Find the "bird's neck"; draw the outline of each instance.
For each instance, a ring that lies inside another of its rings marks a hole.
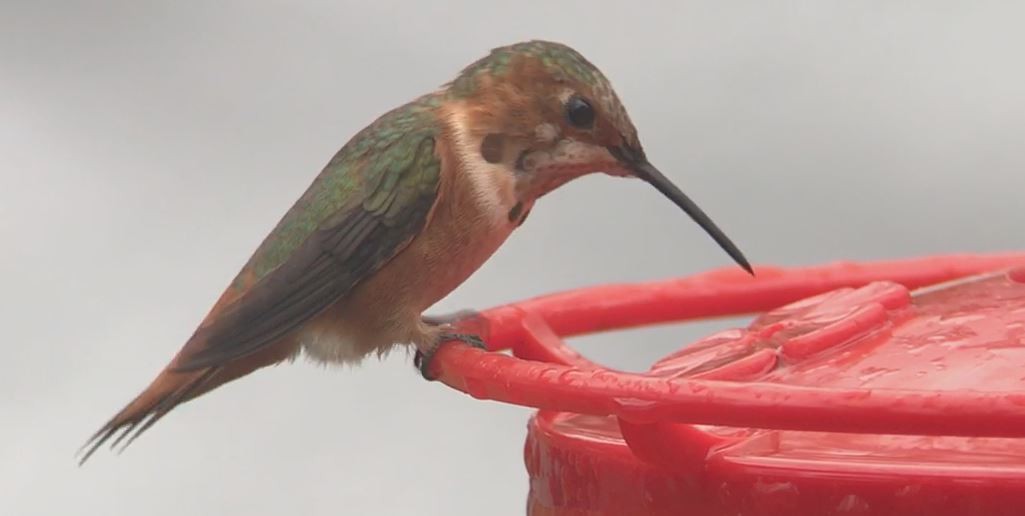
[[[453,102],[443,107],[441,118],[443,125],[442,135],[452,158],[452,181],[460,184],[465,196],[482,212],[492,216],[496,225],[518,225],[517,211],[523,213],[529,210],[536,198],[532,188],[534,176],[517,168],[516,161],[519,150],[515,142],[510,140],[495,142],[496,134],[476,129],[465,106]]]

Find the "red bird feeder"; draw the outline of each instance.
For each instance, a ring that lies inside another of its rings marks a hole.
[[[1025,259],[1025,254],[957,256],[786,269],[758,267],[755,279],[732,269],[664,282],[583,289],[501,306],[461,322],[462,329],[483,335],[493,350],[511,349],[515,357],[453,344],[441,348],[431,370],[445,384],[476,397],[538,408],[529,425],[524,457],[530,480],[528,515],[702,515],[845,515],[1016,516],[1025,514],[1025,385]],[[562,343],[562,337],[651,324],[762,312],[747,328],[724,331],[687,346],[639,374],[615,371],[589,361]]]

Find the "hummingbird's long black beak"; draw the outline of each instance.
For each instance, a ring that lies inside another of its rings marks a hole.
[[[749,273],[754,275],[753,269],[744,255],[737,247],[700,207],[695,203],[656,168],[645,159],[642,152],[633,152],[619,148],[610,148],[612,154],[638,177],[652,185],[693,219],[701,228],[705,230],[722,249],[738,264]]]

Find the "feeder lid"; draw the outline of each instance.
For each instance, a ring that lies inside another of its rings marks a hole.
[[[698,378],[778,384],[816,389],[838,388],[845,392],[862,391],[867,397],[893,390],[974,393],[1025,392],[1025,269],[1014,270],[955,281],[912,292],[896,282],[875,282],[860,288],[837,289],[761,314],[747,329],[726,331],[707,337],[656,363],[649,373],[666,378]],[[772,430],[739,431],[732,427],[700,426],[689,432],[659,433],[660,440],[672,434],[680,441],[657,443],[657,449],[698,446],[712,451],[705,463],[738,470],[851,475],[856,472],[896,475],[906,479],[923,475],[967,479],[1010,475],[1025,480],[1025,439]],[[646,438],[643,424],[626,431],[628,441]],[[952,409],[944,417],[952,422],[971,416]],[[980,421],[979,434],[986,434],[985,422]],[[844,427],[842,411],[835,426]],[[899,411],[900,398],[892,399]],[[845,422],[856,428],[857,420]]]

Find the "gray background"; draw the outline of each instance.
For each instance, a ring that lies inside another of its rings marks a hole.
[[[80,470],[73,453],[92,431],[150,380],[184,341],[246,258],[339,146],[378,114],[442,83],[493,47],[529,38],[555,39],[575,46],[606,72],[629,108],[653,161],[699,201],[756,262],[789,265],[1021,247],[1025,122],[1025,9],[975,2],[710,3],[678,2],[433,2],[435,9],[389,2],[165,2],[3,2],[0,9],[0,215],[3,340],[0,385],[0,515],[522,514],[527,486],[521,452],[528,410],[479,401],[419,379],[402,352],[355,370],[322,368],[303,363],[261,371],[177,410],[119,457],[103,451]],[[687,275],[730,262],[684,215],[643,183],[595,176],[576,181],[542,201],[526,224],[476,276],[436,307],[435,312],[490,305],[571,287]],[[576,339],[584,353],[612,364],[638,370],[672,349],[734,320]]]

